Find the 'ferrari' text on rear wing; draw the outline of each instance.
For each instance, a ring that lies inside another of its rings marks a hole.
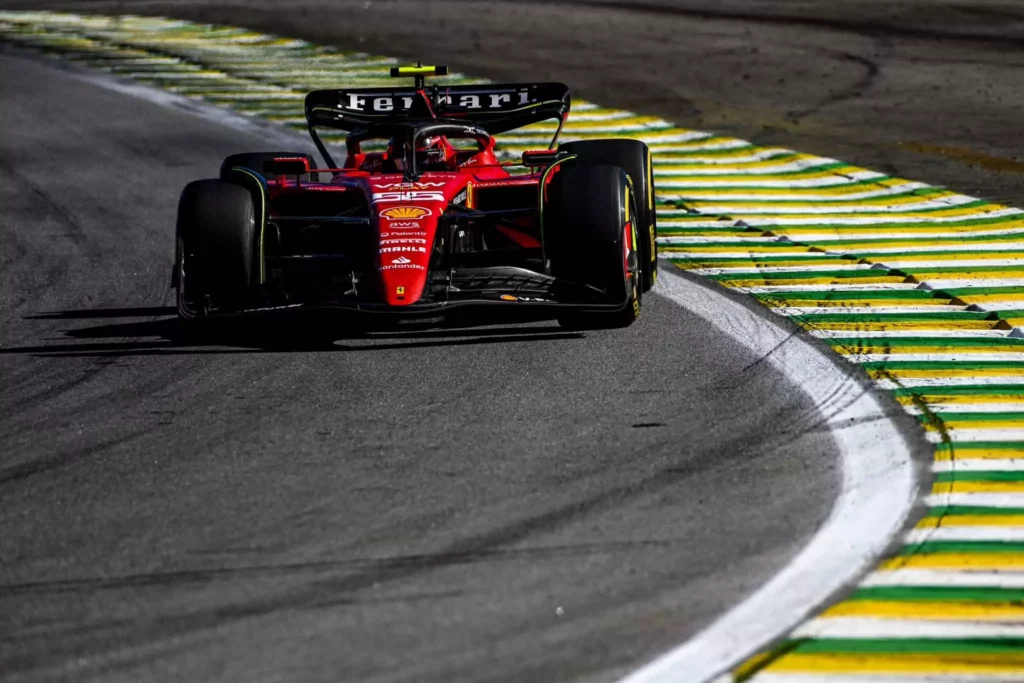
[[[355,130],[372,124],[416,120],[449,120],[476,125],[495,135],[540,121],[551,119],[565,120],[570,108],[570,89],[562,83],[538,83],[534,84],[503,84],[444,86],[431,86],[424,90],[409,88],[381,88],[320,90],[309,93],[305,101],[306,116],[310,125]]]

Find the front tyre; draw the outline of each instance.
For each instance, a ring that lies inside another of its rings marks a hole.
[[[565,167],[585,165],[609,165],[621,167],[628,174],[636,201],[635,219],[637,239],[636,244],[640,262],[640,279],[642,292],[647,292],[654,286],[657,276],[656,207],[652,159],[648,146],[642,141],[630,139],[600,139],[575,141],[561,144],[558,150],[572,154],[576,157],[565,162]]]
[[[233,312],[251,305],[255,289],[260,280],[259,234],[251,192],[242,187],[219,179],[193,181],[186,186],[179,201],[176,235],[176,277],[178,314],[181,319],[201,318],[211,313]]]
[[[567,311],[557,317],[560,325],[568,329],[583,330],[624,328],[632,324],[640,314],[642,297],[638,243],[636,228],[636,204],[625,170],[615,166],[574,166],[559,170],[548,189],[548,201],[544,210],[544,230],[551,233],[552,271],[555,276],[602,290],[609,301],[621,302],[621,307],[613,310],[591,311]]]

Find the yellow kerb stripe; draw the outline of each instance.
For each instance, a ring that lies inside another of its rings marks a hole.
[[[1024,447],[1020,448],[1000,448],[996,447],[978,448],[963,447],[952,450],[943,449],[935,452],[935,461],[949,461],[955,459],[1005,459],[1024,458]],[[995,396],[996,402],[1001,402],[1000,397]]]
[[[901,378],[931,378],[954,377],[982,377],[1005,376],[1019,376],[1024,375],[1024,367],[1018,368],[976,368],[929,370],[925,369],[888,368],[883,371],[871,369],[868,374],[873,378],[884,378],[888,377]]]
[[[996,481],[985,482],[973,481],[957,481],[953,482],[940,482],[933,485],[932,494],[955,493],[1024,493],[1024,482]],[[995,428],[1014,425],[998,423],[986,424],[986,428]],[[947,424],[947,426],[956,426]]]
[[[736,252],[751,253],[787,254],[792,253],[806,253],[810,251],[809,247],[795,246],[780,246],[776,243],[770,244],[747,244],[740,242],[734,245],[720,246],[682,245],[677,246],[667,245],[662,248],[665,253],[682,252],[690,252],[698,254],[732,253]]]
[[[986,621],[1024,620],[1024,605],[1014,603],[929,601],[890,601],[852,600],[837,604],[825,611],[822,616],[827,617],[864,617],[954,620],[972,619]]]
[[[919,529],[930,529],[942,527],[979,526],[1024,526],[1024,514],[1018,515],[948,515],[944,517],[928,517],[923,519],[915,526]]]
[[[936,553],[922,554],[907,556],[902,556],[888,560],[881,565],[880,570],[893,570],[905,568],[936,568],[974,570],[997,570],[1006,569],[1019,570],[1024,567],[1024,553]]]
[[[996,345],[986,346],[981,345],[975,346],[938,345],[922,346],[901,346],[895,347],[886,345],[885,340],[870,339],[860,343],[855,343],[845,346],[838,346],[834,347],[836,351],[846,354],[877,354],[886,353],[894,355],[903,354],[919,354],[953,353],[966,355],[984,353],[1010,353],[1017,352],[1021,354],[1021,360],[1024,360],[1024,347],[1016,348]]]
[[[947,674],[996,674],[1019,673],[1024,681],[1024,653],[908,653],[894,654],[848,653],[838,654],[793,652],[779,658],[763,670],[768,672],[845,673],[883,673],[919,675],[932,673]]]
[[[777,285],[781,286],[796,285],[864,284],[901,283],[905,279],[901,276],[888,276],[868,277],[852,279],[845,279],[829,277],[817,277],[786,279],[773,279],[770,273],[766,273],[763,279],[727,279],[719,281],[734,287],[751,287]]]
[[[949,321],[907,321],[877,322],[830,322],[814,323],[809,326],[813,329],[844,331],[915,331],[934,330],[938,331],[953,330],[984,330],[997,329],[998,321],[970,320],[951,320]]]
[[[955,305],[952,300],[944,299],[868,299],[846,298],[831,300],[786,299],[781,297],[777,298],[765,298],[760,301],[766,305],[780,307],[796,306],[801,307],[863,307],[886,308],[897,306],[933,306],[937,308]]]
[[[948,395],[937,393],[925,393],[918,394],[918,400],[930,405],[941,405],[945,406],[960,405],[970,405],[992,403],[1021,403],[1022,410],[1024,410],[1024,395],[1018,394]],[[1024,457],[1024,449],[1017,451],[1011,450],[1007,453],[1016,453],[1016,456],[1010,455],[974,455],[975,452],[984,453],[988,451],[977,450],[964,451],[959,457],[979,458],[998,457]],[[908,396],[901,396],[896,399],[903,405],[911,405],[915,403],[914,397]],[[946,460],[951,459],[948,452],[941,452],[936,455],[936,460]],[[942,389],[935,389],[936,392]]]
[[[1003,292],[1005,293],[981,294],[962,294],[958,296],[959,300],[969,303],[978,303],[994,301],[1019,301],[1024,300],[1024,292]]]

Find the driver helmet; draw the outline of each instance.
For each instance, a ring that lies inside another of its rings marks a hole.
[[[417,170],[454,170],[456,165],[456,151],[444,136],[427,136],[418,141],[416,151]]]

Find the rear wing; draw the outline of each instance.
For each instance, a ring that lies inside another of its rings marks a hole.
[[[313,91],[305,97],[305,114],[310,127],[321,126],[356,131],[377,124],[417,121],[448,121],[472,124],[496,135],[540,121],[558,118],[560,130],[570,110],[570,92],[568,86],[560,83],[538,83],[534,84],[501,84],[444,86],[432,85],[421,89],[407,88],[375,88]]]

